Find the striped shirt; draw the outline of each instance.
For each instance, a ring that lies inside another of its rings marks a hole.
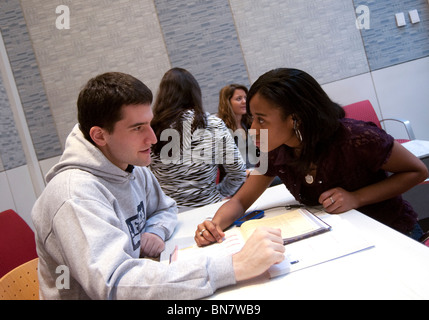
[[[152,161],[150,168],[159,182],[164,192],[176,201],[179,207],[198,207],[218,202],[235,193],[246,179],[245,163],[229,131],[223,121],[216,116],[207,114],[207,127],[203,129],[198,129],[191,133],[191,125],[193,121],[194,112],[190,110],[184,114],[182,142],[184,147],[180,148],[179,132],[174,130],[168,134],[171,138],[161,136],[160,138],[166,141],[171,140],[164,145],[159,155],[152,154]],[[226,175],[220,183],[216,185],[216,180],[219,165],[224,168]],[[177,136],[173,137],[175,131]]]

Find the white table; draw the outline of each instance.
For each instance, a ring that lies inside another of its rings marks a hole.
[[[429,141],[421,140],[412,140],[402,144],[402,146],[403,146],[416,156],[420,158],[424,158],[428,156],[429,156]]]
[[[357,227],[365,239],[374,244],[373,248],[358,252],[304,269],[271,279],[264,275],[240,284],[221,289],[208,299],[254,300],[271,299],[429,299],[429,248],[374,220],[355,210],[351,210],[338,216]],[[175,244],[193,244],[193,237],[197,224],[209,216],[213,216],[221,203],[185,212],[179,215],[179,225],[171,239],[167,242],[166,251],[172,250]],[[252,208],[261,208],[296,202],[284,186],[280,185],[268,189],[255,203]],[[317,241],[316,235],[311,241]]]

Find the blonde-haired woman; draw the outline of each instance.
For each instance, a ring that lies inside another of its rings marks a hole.
[[[248,143],[248,130],[252,123],[251,118],[247,112],[246,107],[246,101],[248,90],[246,86],[239,84],[229,84],[222,88],[219,93],[218,117],[222,119],[226,125],[232,132],[233,136],[242,156],[246,163],[246,168],[253,168],[257,162],[257,155],[258,151],[252,142]]]

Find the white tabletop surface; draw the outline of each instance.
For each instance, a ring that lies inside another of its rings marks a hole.
[[[423,158],[429,156],[429,141],[423,140],[412,140],[402,144],[402,146],[403,146],[416,156],[420,158]]]
[[[338,215],[322,215],[322,219],[336,226],[339,216],[341,220],[353,225],[360,235],[373,245],[372,248],[270,279],[266,274],[252,280],[218,290],[210,299],[242,300],[247,299],[253,300],[270,299],[429,299],[429,248],[374,220],[355,210]],[[208,217],[213,216],[222,203],[218,203],[189,211],[179,214],[179,224],[171,239],[166,244],[166,254],[177,244],[181,246],[193,244],[193,237],[198,223]],[[250,209],[264,209],[282,204],[296,203],[283,184],[268,189],[254,204]],[[317,237],[302,241],[317,241]]]

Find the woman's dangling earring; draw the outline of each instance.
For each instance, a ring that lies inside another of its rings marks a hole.
[[[301,133],[297,127],[297,121],[298,120],[294,119],[294,130],[297,137],[300,142],[302,142],[302,137]]]

